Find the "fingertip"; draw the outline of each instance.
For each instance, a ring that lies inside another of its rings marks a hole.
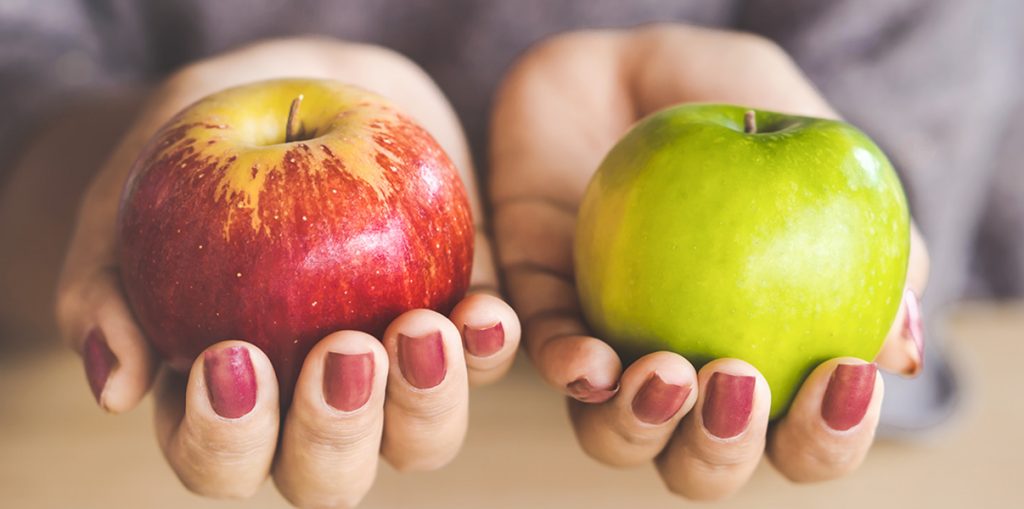
[[[881,368],[908,378],[915,377],[923,369],[924,359],[925,337],[918,296],[911,288],[907,287],[904,291],[903,297],[892,325],[880,350],[875,360]]]
[[[883,380],[875,364],[851,356],[828,360],[815,368],[802,385],[789,411],[773,430],[773,440],[769,441],[768,456],[782,475],[794,482],[814,482],[837,478],[857,468],[870,448],[878,422],[884,391]]]
[[[515,312],[503,299],[487,294],[477,293],[466,297],[455,307],[450,315],[450,320],[461,333],[470,383],[476,385],[491,383],[501,378],[512,367],[521,337],[521,325]]]
[[[399,377],[410,387],[421,390],[428,390],[443,384],[466,384],[466,368],[461,336],[453,323],[446,317],[434,311],[425,309],[415,309],[402,314],[389,325],[384,334],[383,341],[389,360],[397,365]]]
[[[123,413],[136,407],[152,386],[159,363],[158,356],[146,340],[121,298],[108,296],[95,310],[92,324],[79,342],[86,377],[93,395],[101,408],[113,414]]]
[[[766,428],[771,405],[771,392],[766,380],[754,366],[742,360],[730,358],[712,360],[698,372],[698,383],[700,387],[699,416],[703,429],[709,438],[720,441],[738,440],[750,433],[763,433]]]
[[[162,449],[174,471],[189,490],[202,495],[224,498],[246,498],[255,492],[268,474],[276,446],[280,419],[277,382],[273,368],[267,356],[257,347],[244,341],[224,341],[206,348],[194,361],[183,392],[180,385],[163,387],[158,393],[157,430]],[[181,378],[170,372],[162,384],[173,384]]]
[[[250,343],[239,340],[230,340],[217,343],[204,350],[195,360],[190,375],[186,398],[189,411],[203,412],[205,418],[233,420],[244,419],[255,413],[262,413],[278,407],[278,384],[272,363],[262,350]]]
[[[384,412],[385,420],[380,452],[392,466],[399,470],[433,470],[451,461],[461,447],[468,424],[468,387],[467,372],[461,337],[454,324],[447,318],[433,311],[420,309],[407,312],[395,319],[384,334],[384,345],[392,364],[388,380]]]
[[[619,397],[625,398],[635,419],[647,426],[658,426],[685,415],[697,401],[697,376],[696,371],[690,362],[680,355],[673,352],[662,351],[653,353],[640,358],[626,369],[621,378],[621,387]]]
[[[567,395],[581,402],[588,403],[601,403],[613,397],[619,389],[619,378],[622,371],[622,365],[619,356],[608,344],[593,337],[576,335],[550,338],[536,354],[534,360],[547,382]]]
[[[326,410],[331,412],[352,413],[370,406],[381,407],[389,367],[387,354],[381,342],[376,338],[364,332],[347,330],[330,334],[316,344],[306,357],[296,388],[295,401],[318,411]],[[380,404],[369,405],[372,399]]]
[[[845,432],[862,423],[874,398],[876,385],[880,377],[875,363],[870,363],[857,359],[845,359],[834,366],[826,384],[824,393],[820,400],[820,415],[829,429],[838,432]]]
[[[375,479],[383,425],[383,410],[388,372],[388,357],[379,340],[366,333],[348,330],[330,334],[317,343],[308,354],[301,370],[273,469],[274,480],[282,496],[298,507],[353,507],[369,489]]]

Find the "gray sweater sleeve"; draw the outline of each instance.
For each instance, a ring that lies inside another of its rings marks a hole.
[[[40,2],[29,0],[5,0],[0,3],[0,109],[3,113],[0,122],[0,185],[5,181],[21,146],[50,115],[60,110],[79,93],[102,88],[141,76],[145,69],[137,65],[145,60],[145,46],[137,8],[133,2],[122,0],[49,0]]]

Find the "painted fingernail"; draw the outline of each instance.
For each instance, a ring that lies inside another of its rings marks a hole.
[[[822,417],[829,427],[837,431],[845,431],[859,424],[865,415],[871,400],[876,379],[877,367],[874,363],[868,364],[839,364],[832,374],[823,399],[821,410]]]
[[[667,421],[678,412],[689,395],[693,387],[667,383],[655,372],[644,384],[633,399],[632,406],[633,412],[639,420],[649,424],[661,424]]]
[[[722,439],[732,438],[742,433],[746,428],[749,422],[752,409],[755,384],[755,378],[751,376],[739,376],[716,372],[709,379],[702,410],[702,416],[704,427],[713,435]]]
[[[906,311],[905,315],[904,336],[907,340],[912,341],[917,353],[918,359],[917,367],[912,371],[917,374],[924,366],[924,358],[925,338],[921,315],[919,300],[914,291],[909,288],[905,290],[904,298]]]
[[[89,331],[83,345],[83,361],[88,383],[97,403],[101,403],[101,396],[113,368],[117,363],[117,359],[109,347],[101,329],[95,327]]]
[[[398,360],[401,371],[405,379],[413,386],[422,389],[432,388],[440,384],[446,375],[446,365],[441,332],[435,332],[419,337],[407,336],[403,334],[398,334]]]
[[[463,336],[467,351],[472,355],[478,357],[484,357],[489,356],[499,351],[504,344],[505,335],[502,323],[500,321],[490,327],[478,328],[472,327],[468,325],[464,325],[463,330]]]
[[[235,346],[207,351],[204,355],[204,374],[211,405],[218,415],[231,419],[239,418],[249,413],[255,407],[257,386],[254,368],[248,351],[245,347]]]
[[[327,354],[325,361],[323,386],[325,399],[328,404],[335,409],[348,412],[362,407],[370,399],[374,369],[373,354],[368,352],[361,354],[344,354],[331,352]]]
[[[592,384],[586,376],[577,379],[567,385],[567,390],[572,397],[582,402],[591,403],[599,403],[608,400],[616,393],[619,388],[617,384],[610,387],[597,387]]]

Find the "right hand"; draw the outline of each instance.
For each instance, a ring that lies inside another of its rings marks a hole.
[[[493,382],[509,370],[517,349],[520,332],[518,318],[508,305],[496,296],[496,279],[488,240],[478,228],[470,294],[446,317],[429,310],[411,310],[394,320],[380,339],[357,331],[340,331],[326,336],[307,355],[286,415],[280,413],[277,380],[268,358],[256,346],[237,339],[214,344],[195,360],[188,375],[164,368],[142,333],[121,290],[115,253],[116,210],[127,173],[139,150],[164,122],[184,107],[207,94],[235,85],[269,78],[298,76],[336,79],[364,87],[392,99],[433,134],[460,171],[478,226],[483,220],[467,146],[456,117],[440,91],[420,68],[389,50],[322,39],[297,39],[266,42],[193,64],[172,76],[154,93],[135,124],[85,193],[58,290],[58,318],[65,340],[82,355],[89,384],[101,408],[116,414],[136,407],[156,378],[156,435],[168,462],[187,489],[211,497],[247,497],[271,474],[283,496],[298,506],[349,507],[357,504],[373,484],[380,455],[400,470],[430,470],[445,465],[459,450],[467,428],[469,385]],[[408,379],[397,353],[403,342],[436,337],[443,354],[428,359],[445,367],[432,370],[428,382],[415,383],[416,366]],[[331,384],[328,369],[341,380]],[[329,387],[342,387],[341,392],[329,394]]]
[[[491,189],[497,245],[510,299],[523,319],[526,350],[545,381],[566,396],[576,437],[587,454],[604,463],[624,467],[653,461],[669,490],[691,499],[725,498],[745,485],[765,452],[782,474],[801,483],[841,477],[859,466],[872,442],[882,400],[882,383],[873,366],[858,358],[832,359],[820,365],[805,381],[787,415],[768,429],[770,390],[757,368],[739,359],[715,359],[698,370],[685,357],[666,351],[650,353],[625,368],[613,347],[591,334],[583,320],[574,282],[572,246],[578,208],[589,180],[607,152],[635,122],[654,111],[685,102],[722,102],[819,117],[837,116],[782,50],[767,40],[748,34],[674,25],[655,25],[629,30],[586,31],[561,35],[534,46],[510,71],[495,102],[491,142]],[[913,313],[927,277],[927,258],[922,237],[912,232],[911,261],[904,301],[877,363],[886,369],[911,375],[919,369],[923,344],[919,330],[904,327],[906,313]],[[829,390],[841,364],[848,375]],[[826,418],[829,408],[836,408],[835,419]]]

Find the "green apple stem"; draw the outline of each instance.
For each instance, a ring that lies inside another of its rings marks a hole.
[[[296,130],[297,113],[300,105],[303,99],[303,95],[300,94],[291,102],[287,119],[286,124],[285,143],[294,141],[297,138],[298,134]]]
[[[747,134],[757,134],[756,116],[754,110],[746,110],[744,117],[744,132]]]

